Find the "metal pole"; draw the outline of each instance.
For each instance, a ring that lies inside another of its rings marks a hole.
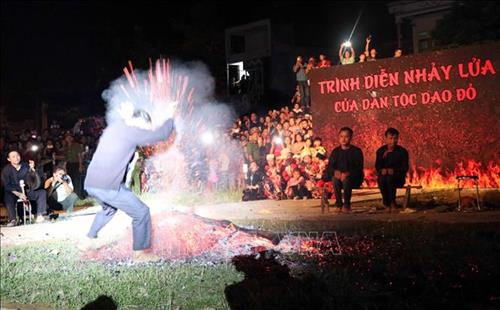
[[[477,208],[478,212],[479,211],[481,210],[480,205],[479,189],[478,186],[478,179],[475,180],[476,192]]]

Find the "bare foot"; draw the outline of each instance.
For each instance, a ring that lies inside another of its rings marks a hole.
[[[142,250],[138,251],[134,251],[133,253],[133,257],[132,259],[134,263],[145,263],[156,262],[160,260],[161,259],[160,257],[155,255],[150,252],[148,253]]]
[[[108,244],[112,244],[113,240],[109,238],[90,238],[86,236],[80,239],[77,244],[77,247],[80,251],[85,252],[91,250],[97,250]]]

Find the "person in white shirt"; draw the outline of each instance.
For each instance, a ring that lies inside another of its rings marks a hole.
[[[55,167],[53,172],[53,176],[45,181],[45,187],[48,192],[48,196],[52,196],[58,203],[62,205],[64,211],[69,214],[73,211],[74,206],[75,202],[80,198],[74,193],[74,189],[72,181],[69,175],[67,175],[65,169],[62,167]]]

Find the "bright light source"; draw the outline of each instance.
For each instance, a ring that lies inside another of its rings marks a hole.
[[[350,41],[346,41],[342,44],[346,47],[350,47],[351,46],[351,42]]]
[[[283,141],[281,137],[277,136],[273,138],[273,141],[274,143],[279,145],[283,143]]]
[[[203,144],[208,145],[213,144],[214,140],[215,140],[214,135],[210,132],[206,132],[201,135],[201,140]]]
[[[31,147],[31,151],[35,152],[38,151],[39,148],[38,145],[32,145]]]

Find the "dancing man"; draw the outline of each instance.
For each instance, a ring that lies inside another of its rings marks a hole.
[[[82,250],[98,247],[97,237],[99,232],[112,218],[117,210],[121,210],[132,218],[133,242],[133,260],[137,262],[144,262],[158,260],[155,256],[144,251],[151,247],[151,218],[149,209],[125,184],[124,178],[128,166],[138,146],[150,145],[166,139],[171,135],[174,128],[174,121],[165,113],[149,113],[142,109],[135,108],[131,102],[124,102],[121,107],[120,114],[123,118],[112,121],[104,131],[88,169],[84,185],[87,192],[102,204],[102,210],[97,213],[86,239],[78,246]]]

